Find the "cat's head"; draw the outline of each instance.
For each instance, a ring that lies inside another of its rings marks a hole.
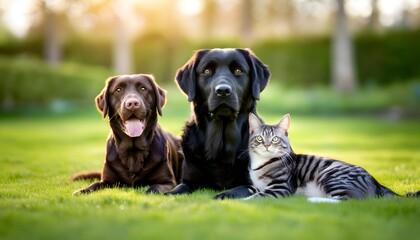
[[[263,123],[257,116],[250,112],[249,117],[249,131],[250,135],[249,142],[249,151],[259,155],[263,157],[270,158],[280,157],[287,154],[288,155],[292,153],[292,151],[288,137],[288,133],[290,125],[290,115],[288,114],[282,117],[278,124],[274,125],[268,125]]]

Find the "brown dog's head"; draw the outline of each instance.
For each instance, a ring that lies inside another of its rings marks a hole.
[[[223,116],[228,116],[238,113],[245,104],[244,103],[250,100],[258,100],[261,92],[265,87],[269,81],[270,73],[267,66],[260,61],[249,49],[213,49],[209,50],[199,50],[195,54],[183,67],[178,70],[176,80],[180,88],[188,97],[188,101],[195,101],[202,99],[208,107],[208,111],[212,114]]]
[[[107,79],[105,88],[101,92],[96,98],[96,105],[98,109],[103,115],[104,119],[108,115],[111,122],[117,123],[116,126],[127,135],[130,137],[140,137],[147,125],[150,119],[156,119],[157,113],[162,116],[162,109],[165,103],[165,91],[158,86],[151,75],[138,74],[136,75],[124,75],[111,77]]]

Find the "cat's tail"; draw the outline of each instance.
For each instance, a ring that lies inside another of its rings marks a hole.
[[[384,186],[380,185],[380,188],[381,194],[379,194],[385,197],[390,197],[401,196],[390,189]]]
[[[384,197],[388,197],[401,196],[390,189],[386,187],[382,186],[381,185],[381,190],[382,194]],[[409,192],[403,195],[402,197],[420,197],[420,191],[415,191],[417,192]]]
[[[75,181],[82,180],[88,180],[101,179],[101,173],[96,171],[86,171],[88,172],[83,172],[75,174],[72,177],[71,175],[71,180]]]
[[[409,192],[404,195],[406,197],[420,197],[420,191],[416,191],[418,192]]]

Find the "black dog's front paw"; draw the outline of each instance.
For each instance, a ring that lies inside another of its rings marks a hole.
[[[170,191],[165,193],[165,195],[173,195],[186,194],[191,193],[191,189],[190,188],[187,184],[183,183],[180,184],[175,187],[175,188]]]
[[[218,199],[222,200],[227,199],[234,199],[235,197],[235,195],[228,191],[223,191],[225,192],[222,192],[214,196],[213,199]]]
[[[215,199],[221,199],[219,200],[227,199],[244,198],[249,196],[253,194],[253,192],[249,186],[240,186],[235,188],[227,190],[218,194],[213,197]]]

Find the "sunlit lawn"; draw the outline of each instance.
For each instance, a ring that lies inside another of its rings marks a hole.
[[[76,189],[86,186],[90,182],[73,182],[68,179],[71,174],[84,170],[100,170],[103,161],[108,125],[99,115],[93,112],[87,115],[13,118],[0,119],[0,239],[198,239],[419,239],[420,199],[376,199],[343,202],[338,204],[316,204],[307,202],[304,198],[272,199],[246,201],[240,200],[215,201],[211,199],[215,192],[209,191],[200,191],[188,196],[167,197],[144,195],[144,189],[106,189],[87,196],[74,197],[70,194]],[[320,117],[296,116],[292,114],[291,140],[296,152],[326,155],[363,166],[381,182],[400,193],[420,190],[420,125],[418,121],[389,122],[376,118],[350,117]],[[179,135],[189,107],[176,108],[173,104],[168,104],[160,123],[164,128]],[[281,116],[261,112],[267,123],[276,123]]]

